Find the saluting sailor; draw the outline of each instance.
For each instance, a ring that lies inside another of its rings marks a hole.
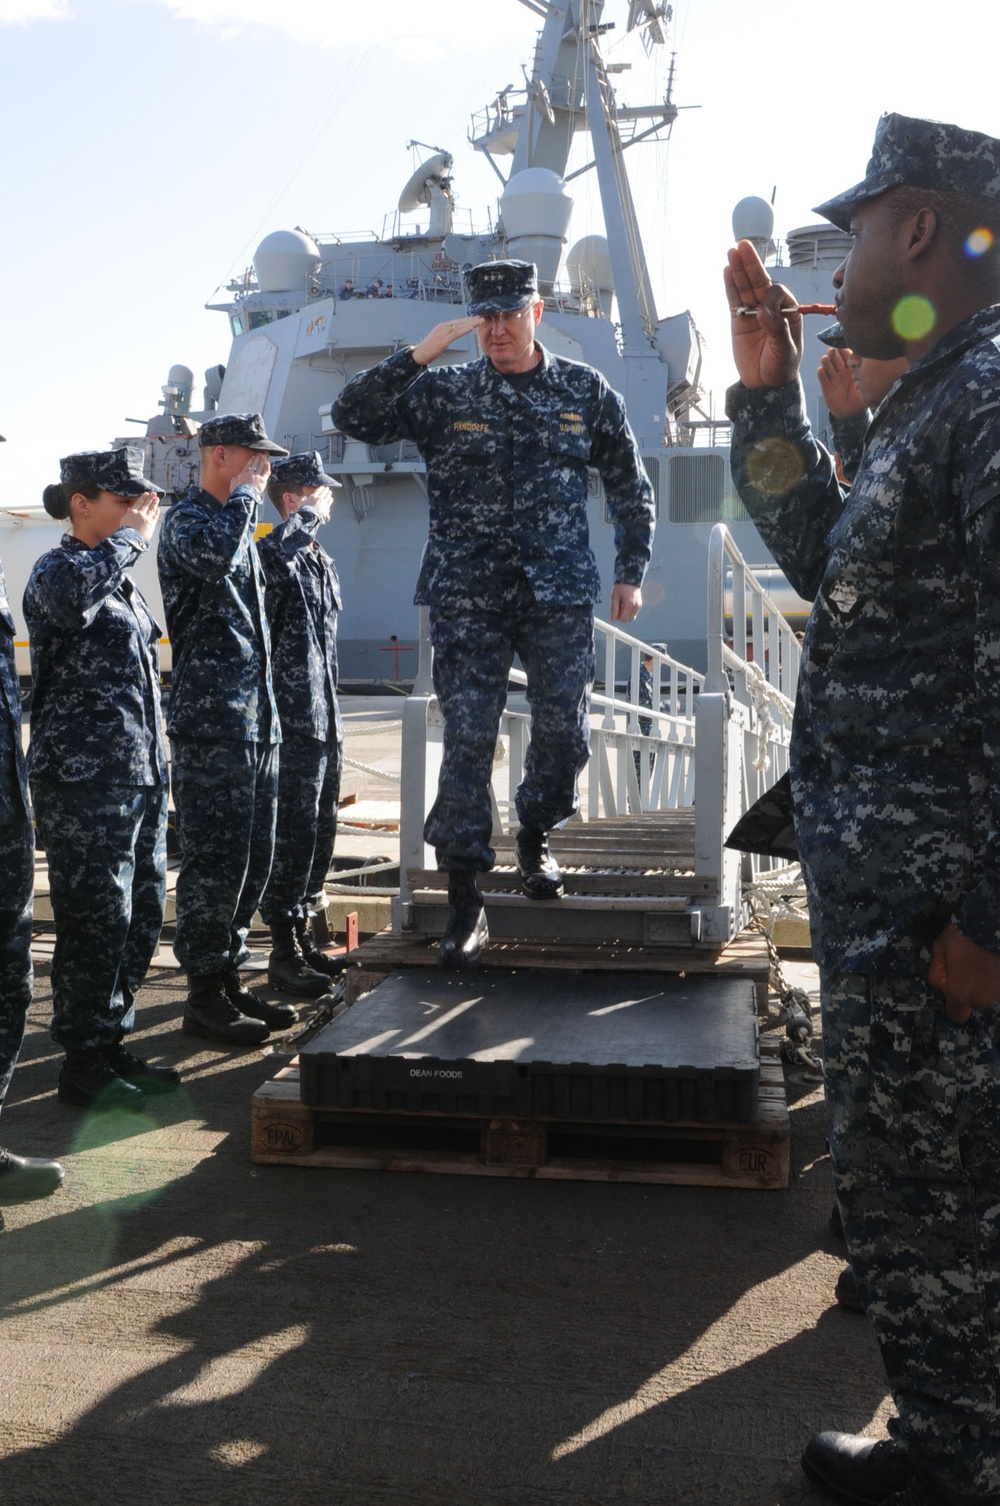
[[[46,854],[56,941],[52,961],[53,1039],[67,1051],[58,1086],[60,1100],[82,1106],[142,1108],[145,1093],[175,1090],[180,1080],[174,1068],[148,1065],[124,1044],[135,1023],[135,1000],[156,947],[164,914],[166,871],[167,762],[159,698],[159,627],[128,571],[148,548],[157,523],[161,490],[143,476],[140,449],[125,446],[112,451],[77,453],[60,461],[60,482],[46,487],[42,499],[49,514],[71,523],[60,544],[37,560],[25,590],[24,609],[30,638],[33,691],[28,768],[38,835]]]
[[[272,1005],[243,987],[237,968],[247,959],[246,937],[267,881],[273,855],[280,732],[272,686],[269,635],[264,606],[264,581],[254,536],[271,457],[289,453],[267,437],[260,414],[229,414],[210,419],[200,428],[201,482],[168,509],[158,551],[158,570],[174,658],[167,724],[173,751],[172,775],[182,861],[176,891],[177,921],[175,951],[190,980],[182,1027],[187,1033],[231,1044],[258,1045],[271,1031],[293,1024],[298,1016],[291,1004]]]
[[[600,473],[615,531],[616,565],[610,607],[611,620],[630,624],[639,612],[653,529],[652,492],[620,398],[595,368],[551,355],[535,338],[544,307],[533,263],[497,260],[467,272],[468,314],[439,324],[423,339],[349,381],[334,406],[334,420],[345,433],[377,445],[408,438],[419,446],[426,467],[431,524],[414,600],[430,606],[434,684],[445,723],[443,760],[437,797],[426,821],[425,839],[436,848],[438,867],[449,872],[449,925],[440,949],[443,966],[476,966],[488,927],[475,875],[492,867],[490,781],[497,732],[515,654],[526,670],[533,725],[522,783],[517,792],[517,862],[524,890],[533,899],[557,898],[564,889],[546,838],[578,808],[577,779],[589,756],[589,709],[595,670],[593,618],[601,587],[587,528],[588,467]],[[433,367],[430,363],[474,330],[484,355],[471,364]]]
[[[324,472],[321,455],[314,450],[273,461],[266,492],[283,521],[258,544],[266,581],[265,601],[272,639],[274,690],[280,716],[282,740],[274,862],[260,910],[273,935],[268,977],[273,987],[309,997],[325,993],[332,977],[343,970],[343,960],[330,958],[314,945],[308,931],[308,912],[321,904],[335,841],[342,766],[343,730],[337,694],[337,632],[342,599],[336,564],[318,542],[319,527],[330,519],[337,480]]]

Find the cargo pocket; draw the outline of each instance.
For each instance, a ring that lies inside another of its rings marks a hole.
[[[869,1071],[868,1137],[872,1168],[876,1173],[930,1180],[957,1180],[963,1176],[957,1108],[956,1033],[939,1003],[927,996],[926,987],[917,979],[904,979],[896,984],[886,981],[873,987]]]

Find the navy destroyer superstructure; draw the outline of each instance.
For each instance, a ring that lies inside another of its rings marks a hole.
[[[145,440],[155,479],[176,495],[197,475],[196,422],[209,411],[262,411],[268,431],[291,450],[320,449],[327,470],[342,477],[346,489],[327,536],[347,589],[342,658],[344,682],[414,678],[418,613],[410,602],[427,524],[423,462],[410,444],[370,447],[337,433],[330,417],[331,404],[347,378],[405,344],[413,344],[450,309],[464,304],[463,266],[510,255],[537,262],[546,306],[539,337],[554,352],[594,364],[623,395],[655,490],[659,529],[645,593],[644,632],[693,665],[704,664],[704,564],[711,524],[724,519],[751,563],[770,558],[731,489],[726,446],[697,444],[717,431],[702,409],[702,344],[690,312],[658,317],[626,168],[626,150],[640,141],[666,140],[676,116],[671,63],[665,97],[650,105],[619,107],[601,45],[611,11],[652,50],[667,45],[671,9],[652,0],[633,0],[624,8],[604,0],[521,0],[544,20],[523,90],[504,89],[473,121],[469,140],[491,163],[504,187],[485,231],[456,229],[451,153],[433,148],[404,186],[391,227],[380,237],[346,238],[283,229],[265,236],[246,275],[228,285],[225,298],[209,305],[227,314],[233,339],[228,363],[208,371],[203,408],[194,406],[191,371],[175,366]],[[587,171],[596,175],[605,232],[570,241],[574,184]],[[612,573],[613,537],[595,477],[590,529],[606,589]],[[829,293],[829,262],[809,244],[804,292]],[[479,353],[473,336],[446,352],[445,361],[467,361]],[[766,207],[754,199],[745,230]]]

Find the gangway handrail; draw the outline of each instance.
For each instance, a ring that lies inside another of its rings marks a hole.
[[[710,532],[708,562],[707,673],[703,689],[717,694],[733,687],[747,705],[752,697],[747,685],[746,664],[755,663],[759,672],[749,678],[759,682],[760,676],[785,707],[790,722],[802,651],[796,633],[748,566],[725,524],[717,523]],[[732,620],[731,642],[727,642],[725,628],[728,614]],[[727,565],[728,569],[730,610],[727,614]],[[762,658],[754,650],[761,644],[765,646]],[[751,621],[751,634],[747,634],[747,620]]]
[[[696,779],[701,796],[695,808],[696,869],[715,880],[717,899],[700,907],[700,922],[691,924],[705,942],[724,943],[738,931],[748,916],[744,889],[787,860],[727,849],[725,840],[744,813],[788,770],[794,695],[801,657],[797,635],[753,573],[724,523],[714,526],[709,539],[707,597],[707,673],[697,706]]]

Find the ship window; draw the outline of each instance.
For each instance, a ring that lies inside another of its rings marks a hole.
[[[720,521],[738,523],[751,521],[733,485],[727,455],[690,451],[672,454],[668,462],[668,520],[675,524],[713,524]]]
[[[242,335],[245,331],[244,321],[240,314],[233,314],[231,317],[231,323],[232,333],[234,337]]]

